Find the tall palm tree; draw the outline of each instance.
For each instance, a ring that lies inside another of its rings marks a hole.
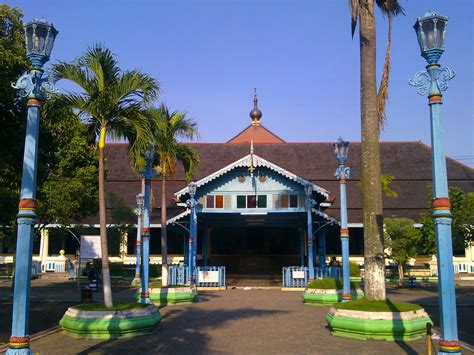
[[[147,144],[151,138],[149,121],[141,112],[144,105],[156,99],[159,92],[159,85],[156,80],[137,70],[127,71],[122,71],[110,50],[100,45],[96,45],[90,48],[72,63],[61,62],[53,66],[52,75],[56,80],[66,79],[80,86],[81,92],[67,92],[61,95],[61,99],[68,106],[76,109],[88,126],[91,133],[99,137],[98,147],[99,151],[99,212],[104,302],[107,307],[112,307],[113,303],[111,290],[107,240],[106,219],[106,211],[104,171],[104,154],[106,143],[106,136],[118,138],[127,138],[130,144],[130,149],[139,150]]]
[[[360,55],[361,109],[362,175],[364,237],[365,289],[366,298],[370,300],[385,300],[386,296],[385,287],[384,263],[382,194],[379,141],[380,133],[385,117],[385,106],[388,96],[388,87],[390,67],[390,54],[392,17],[403,13],[403,9],[396,0],[375,0],[378,7],[388,18],[389,31],[383,72],[378,91],[376,81],[376,29],[374,9],[374,0],[349,0],[352,19],[352,37],[359,22]]]
[[[180,163],[184,169],[186,182],[189,182],[196,170],[199,164],[199,156],[197,152],[188,145],[178,142],[178,138],[194,139],[198,137],[197,123],[188,117],[185,112],[171,111],[162,103],[158,108],[149,108],[148,114],[153,124],[153,129],[156,157],[158,164],[157,169],[161,175],[162,186],[161,197],[161,241],[162,263],[162,283],[165,287],[167,283],[168,262],[167,257],[167,228],[166,224],[167,216],[166,180],[173,177],[176,171],[176,162]]]

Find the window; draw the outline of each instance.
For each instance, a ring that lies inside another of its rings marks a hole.
[[[224,207],[224,199],[223,195],[207,195],[206,202],[206,207],[211,209],[214,208],[219,209],[223,209]]]
[[[246,196],[239,195],[238,197],[237,195],[237,208],[246,208]]]
[[[237,198],[237,209],[252,208],[267,208],[267,196],[265,195],[238,195]]]
[[[247,198],[247,208],[256,208],[257,206],[257,202],[256,204],[257,199],[256,195],[248,195]]]
[[[298,206],[298,196],[296,195],[281,195],[280,200],[280,204],[281,208],[297,208]]]

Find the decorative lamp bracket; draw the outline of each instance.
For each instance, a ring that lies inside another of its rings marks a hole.
[[[20,91],[19,96],[26,98],[31,98],[38,99],[42,101],[50,97],[50,95],[58,92],[54,85],[54,82],[49,80],[51,79],[47,76],[43,77],[43,71],[39,70],[33,70],[29,72],[26,72],[18,78],[17,82],[11,84],[13,88]]]
[[[409,82],[410,86],[418,87],[417,91],[419,95],[425,95],[430,92],[430,93],[434,93],[448,90],[448,81],[455,77],[456,72],[448,67],[444,67],[441,69],[436,65],[429,65],[427,71],[421,71],[417,72],[414,76]]]
[[[350,167],[347,167],[343,165],[342,165],[338,167],[334,174],[338,179],[345,179],[345,180],[350,178],[352,172]]]

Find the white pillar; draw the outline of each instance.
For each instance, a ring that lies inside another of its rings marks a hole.
[[[42,229],[40,235],[40,261],[43,262],[45,261],[49,254],[49,231],[46,229]]]
[[[125,231],[121,233],[120,242],[120,247],[119,251],[121,259],[123,259],[127,256],[128,250],[128,233],[129,232]]]

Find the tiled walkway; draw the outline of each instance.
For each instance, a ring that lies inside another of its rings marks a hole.
[[[326,328],[325,315],[329,309],[302,305],[300,292],[284,292],[277,290],[230,290],[219,292],[201,292],[200,301],[192,305],[165,308],[161,310],[164,317],[161,326],[153,335],[128,339],[111,341],[91,340],[78,340],[59,333],[53,334],[33,342],[32,350],[41,354],[71,354],[78,353],[87,354],[91,353],[106,354],[146,354],[150,353],[173,354],[320,354],[388,354],[425,353],[425,341],[421,340],[410,343],[377,341],[357,341],[331,336]]]

